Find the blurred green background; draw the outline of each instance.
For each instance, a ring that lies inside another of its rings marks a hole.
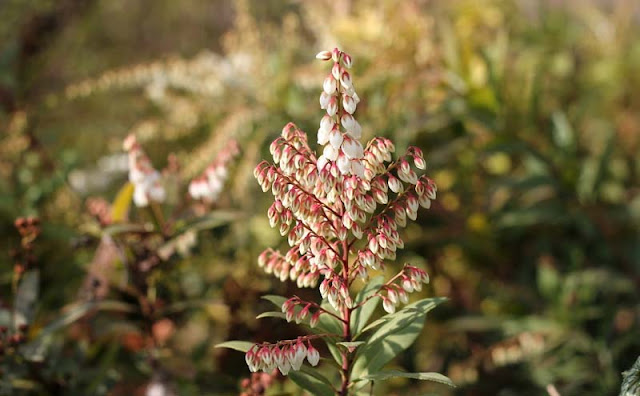
[[[7,253],[21,244],[13,223],[18,216],[39,216],[43,227],[34,249],[41,286],[29,338],[65,314],[61,309],[84,298],[81,292],[105,245],[105,232],[86,205],[98,196],[112,203],[127,177],[121,141],[134,132],[158,169],[176,161],[174,204],[178,204],[189,179],[199,174],[230,138],[238,140],[243,154],[235,161],[223,196],[212,211],[226,219],[198,233],[196,247],[179,254],[153,274],[162,300],[181,306],[167,315],[171,334],[151,352],[141,344],[150,325],[134,315],[101,311],[57,329],[48,339],[41,363],[2,367],[0,394],[143,394],[152,380],[181,395],[236,394],[241,378],[249,376],[241,354],[212,348],[226,339],[274,340],[297,334],[296,328],[255,316],[269,306],[258,298],[264,293],[294,294],[296,285],[282,284],[257,269],[256,258],[263,248],[287,244],[268,224],[266,210],[272,197],[261,192],[251,173],[285,123],[293,121],[314,139],[321,113],[317,100],[327,66],[313,59],[316,52],[338,46],[354,57],[353,79],[362,100],[357,113],[365,138],[389,136],[401,152],[410,144],[424,149],[429,174],[440,187],[437,201],[403,232],[407,246],[398,257],[398,268],[404,261],[427,267],[432,283],[422,295],[447,296],[451,300],[431,313],[419,342],[393,364],[411,370],[444,372],[459,386],[456,390],[415,382],[392,382],[383,391],[388,394],[545,395],[550,384],[562,395],[618,395],[622,373],[640,356],[640,19],[638,1],[414,0],[221,1],[215,0],[5,0],[0,3],[0,246]],[[0,308],[6,316],[15,302],[13,259],[3,253],[0,257]],[[127,302],[126,293],[114,286],[109,300]],[[115,275],[109,282],[119,286],[128,283]],[[273,392],[294,389],[280,383]],[[132,207],[131,221],[142,218]]]

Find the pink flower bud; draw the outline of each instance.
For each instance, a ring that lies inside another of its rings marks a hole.
[[[352,82],[350,74],[346,71],[345,71],[339,76],[340,84],[346,89],[353,89]]]
[[[383,301],[383,307],[386,312],[390,314],[391,314],[395,313],[396,309],[395,305],[391,302],[391,300],[386,297],[382,297]]]
[[[323,60],[321,61],[326,61],[332,58],[332,55],[331,51],[321,51],[316,55],[316,59]]]
[[[335,62],[339,62],[342,53],[341,52],[338,48],[334,48],[332,52],[332,60]]]
[[[337,81],[341,79],[342,69],[339,63],[334,63],[331,72],[332,75],[335,79]]]
[[[337,100],[335,96],[331,96],[326,107],[326,111],[329,116],[333,117],[337,113],[338,107]]]
[[[311,318],[309,323],[311,328],[315,328],[317,325],[318,324],[321,312],[322,311],[317,311],[319,312],[314,313]]]
[[[392,175],[389,175],[388,181],[388,185],[390,190],[395,193],[398,193],[403,190],[403,186],[401,182],[397,178]]]
[[[415,158],[414,156],[414,164],[416,167],[417,168],[422,170],[426,169],[426,163],[424,159],[416,156]]]
[[[315,367],[319,362],[320,358],[319,352],[309,343],[309,345],[307,349],[307,359],[310,364]]]
[[[342,60],[343,63],[346,68],[351,68],[352,66],[352,59],[350,55],[345,53],[343,53]]]

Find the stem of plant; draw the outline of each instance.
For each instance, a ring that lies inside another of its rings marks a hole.
[[[348,351],[342,351],[342,383],[339,395],[342,396],[347,396],[348,392],[350,371],[350,357]],[[343,255],[342,259],[343,265],[343,280],[346,285],[350,285],[349,261],[349,244],[347,240],[343,240],[342,245]],[[350,326],[351,308],[345,307],[342,312],[343,318],[343,342],[351,342],[351,331]]]

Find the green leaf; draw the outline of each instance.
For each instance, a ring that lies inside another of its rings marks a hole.
[[[287,299],[286,297],[275,295],[264,295],[266,296],[262,296],[262,299],[266,300],[274,304],[277,308],[281,310],[284,303]]]
[[[342,334],[342,324],[335,318],[327,314],[322,314],[319,319],[316,333],[324,332],[334,334]],[[342,364],[342,355],[336,344],[334,339],[330,338],[323,338],[333,358],[338,364]],[[336,314],[338,314],[327,301],[322,301],[321,307],[327,311]]]
[[[369,338],[365,347],[359,349],[351,374],[352,379],[362,378],[377,373],[390,361],[413,343],[422,330],[427,313],[446,299],[443,298],[427,298],[411,304],[393,314],[386,315],[381,327],[376,330]]]
[[[317,377],[323,377],[316,373],[311,374],[312,370],[308,369],[303,371],[302,369],[299,371],[291,371],[288,375],[294,383],[310,393],[315,396],[334,396],[335,392],[326,378],[322,379]]]
[[[284,313],[280,312],[272,311],[267,311],[269,312],[264,312],[255,317],[258,319],[270,317],[279,318],[285,320],[286,320],[286,316]]]
[[[34,306],[38,298],[40,275],[38,270],[29,270],[22,275],[19,282],[15,302],[15,309],[14,322],[13,324],[16,329],[21,325],[31,323],[33,319]]]
[[[255,343],[253,343],[245,341],[229,341],[219,344],[215,345],[215,348],[227,348],[246,353],[249,349],[255,345]]]
[[[424,301],[429,301],[433,302],[433,305],[427,305],[427,312],[434,308],[441,303],[447,300],[448,298],[438,297],[433,298],[424,299],[406,306],[401,310],[393,314],[388,314],[382,317],[371,323],[362,330],[361,334],[371,330],[393,318],[395,314],[396,315],[406,310],[409,311],[417,311],[420,309],[415,305]]]
[[[397,370],[387,370],[375,374],[371,374],[364,377],[361,379],[368,380],[376,380],[383,381],[395,377],[409,378],[414,379],[437,382],[443,384],[453,387],[456,385],[447,377],[439,373],[431,372],[410,373]]]
[[[29,360],[36,361],[43,361],[47,350],[53,339],[53,334],[58,330],[69,325],[78,320],[92,310],[111,311],[122,312],[127,313],[134,312],[135,308],[130,304],[112,300],[106,300],[98,302],[76,303],[70,305],[62,309],[63,314],[59,318],[48,325],[41,330],[33,341],[25,345],[22,349],[23,356]]]
[[[363,341],[357,341],[353,342],[337,342],[336,345],[344,347],[349,353],[353,353],[356,349],[359,346],[366,343]]]
[[[367,323],[377,307],[380,300],[379,298],[372,298],[353,312],[351,317],[352,329],[352,336],[355,337],[360,333]],[[355,304],[360,304],[379,290],[384,281],[384,276],[379,276],[370,280],[367,284],[358,294],[355,299]]]

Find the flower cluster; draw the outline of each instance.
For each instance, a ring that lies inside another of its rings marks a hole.
[[[275,201],[268,211],[269,224],[287,238],[290,248],[286,254],[268,248],[259,257],[258,264],[268,273],[272,273],[281,280],[295,281],[299,287],[318,287],[322,298],[332,306],[333,312],[295,297],[284,302],[282,310],[287,320],[299,322],[310,315],[310,325],[316,325],[321,314],[332,315],[345,326],[345,341],[349,340],[349,321],[351,310],[359,309],[351,295],[350,287],[356,278],[367,279],[370,270],[382,269],[386,260],[396,259],[396,250],[405,247],[398,230],[417,217],[419,207],[429,208],[437,190],[435,183],[426,176],[418,176],[416,170],[425,170],[426,164],[422,151],[416,147],[409,147],[406,153],[393,162],[394,144],[387,138],[373,138],[364,149],[359,140],[362,133],[360,125],[353,116],[359,101],[348,71],[353,61],[348,54],[336,49],[319,53],[316,58],[334,61],[330,75],[324,81],[320,104],[327,114],[321,119],[317,143],[325,147],[319,158],[309,146],[306,135],[291,122],[283,128],[282,133],[270,146],[273,164],[263,160],[255,169],[254,174],[264,192],[271,190]],[[406,265],[401,272],[380,288],[371,298],[381,298],[385,311],[393,313],[398,305],[408,303],[408,293],[419,291],[428,278],[426,272],[416,267]],[[253,370],[280,364],[274,363],[272,349],[256,346],[247,353],[247,362]],[[292,360],[280,371],[297,370],[301,361],[295,351],[291,352]]]
[[[251,371],[254,372],[261,370],[267,373],[272,372],[276,367],[284,375],[288,374],[290,370],[299,370],[305,358],[313,367],[318,364],[320,357],[319,352],[313,346],[308,338],[299,337],[297,340],[288,341],[284,341],[274,344],[270,344],[254,345],[245,355],[246,362]]]
[[[125,139],[123,144],[124,150],[128,152],[129,176],[129,180],[134,186],[134,192],[133,199],[136,206],[141,207],[145,207],[149,205],[149,201],[162,202],[165,200],[166,193],[164,188],[161,183],[161,177],[159,172],[154,169],[149,158],[144,152],[137,141],[135,135],[131,134]]]
[[[231,140],[212,162],[206,168],[202,175],[192,180],[188,189],[192,198],[197,200],[201,199],[209,203],[216,202],[221,192],[228,175],[228,168],[229,162],[235,158],[239,153],[239,146],[236,140]]]

